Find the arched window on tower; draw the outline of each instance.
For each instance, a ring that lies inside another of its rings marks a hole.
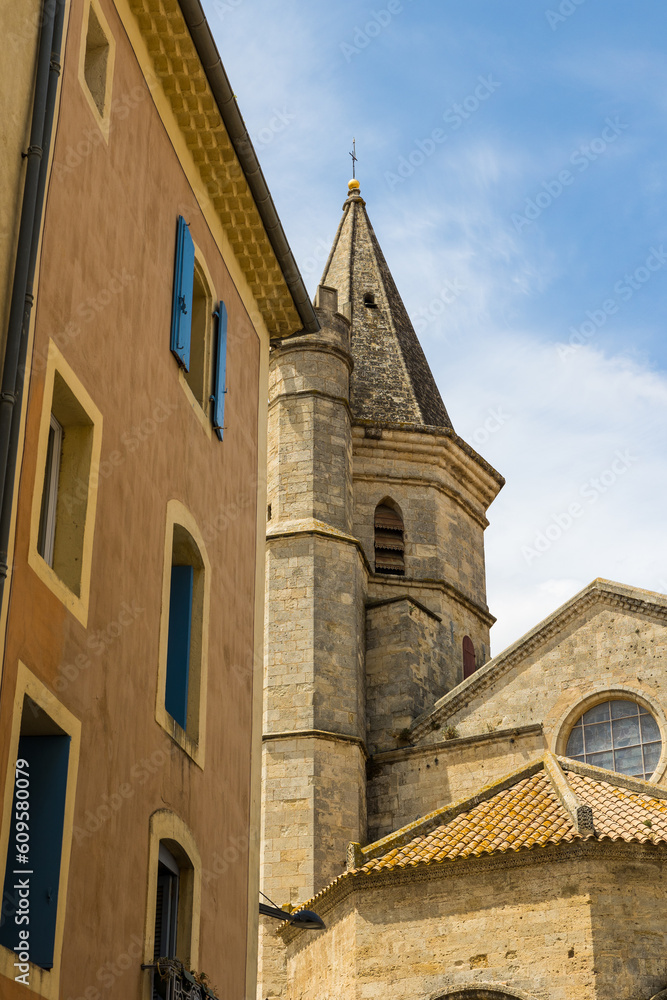
[[[363,303],[366,308],[377,308],[377,305],[375,301],[375,297],[373,293],[369,292],[364,294]]]
[[[463,657],[463,675],[464,679],[472,675],[476,671],[475,652],[473,643],[469,636],[466,635],[463,639],[462,647]]]
[[[404,531],[403,520],[399,510],[390,500],[385,499],[376,507],[374,520],[375,536],[375,573],[391,575],[404,575],[405,571],[404,556]]]

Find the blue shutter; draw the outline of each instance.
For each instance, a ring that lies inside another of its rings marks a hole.
[[[171,569],[171,581],[166,681],[165,706],[168,712],[183,729],[187,729],[187,711],[192,605],[194,571],[192,566],[173,565]]]
[[[227,338],[227,310],[224,302],[220,300],[217,316],[217,335],[214,394],[213,399],[213,425],[219,439],[223,441],[225,397]]]
[[[52,968],[59,883],[70,739],[67,735],[55,736],[21,736],[18,757],[28,761],[29,797],[29,863],[24,865],[17,861],[16,840],[16,803],[16,793],[19,789],[15,788],[3,897],[2,920],[0,927],[0,944],[13,950],[19,941],[19,929],[29,930],[29,961],[45,969]],[[20,917],[18,881],[29,881],[29,923],[15,923]]]
[[[191,330],[193,301],[194,265],[195,256],[194,245],[187,224],[181,215],[178,220],[171,332],[171,350],[183,368],[189,372]]]

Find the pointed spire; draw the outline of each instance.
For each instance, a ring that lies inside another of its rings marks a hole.
[[[418,424],[452,428],[451,423],[431,371],[369,220],[358,179],[354,178],[348,183],[348,195],[343,207],[343,215],[320,283],[337,289],[339,306],[350,303],[352,326],[352,352],[354,363],[351,386],[351,405],[355,417],[383,422]]]

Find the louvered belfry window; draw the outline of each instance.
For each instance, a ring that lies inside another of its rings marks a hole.
[[[375,530],[375,569],[376,573],[392,575],[404,575],[405,571],[404,556],[404,529],[402,517],[397,510],[383,502],[376,506],[374,524]]]

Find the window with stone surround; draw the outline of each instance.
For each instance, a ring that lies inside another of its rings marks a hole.
[[[567,742],[566,757],[641,779],[650,779],[657,766],[662,752],[662,742],[658,723],[648,709],[635,701],[616,699],[602,702],[583,713],[572,728]]]

